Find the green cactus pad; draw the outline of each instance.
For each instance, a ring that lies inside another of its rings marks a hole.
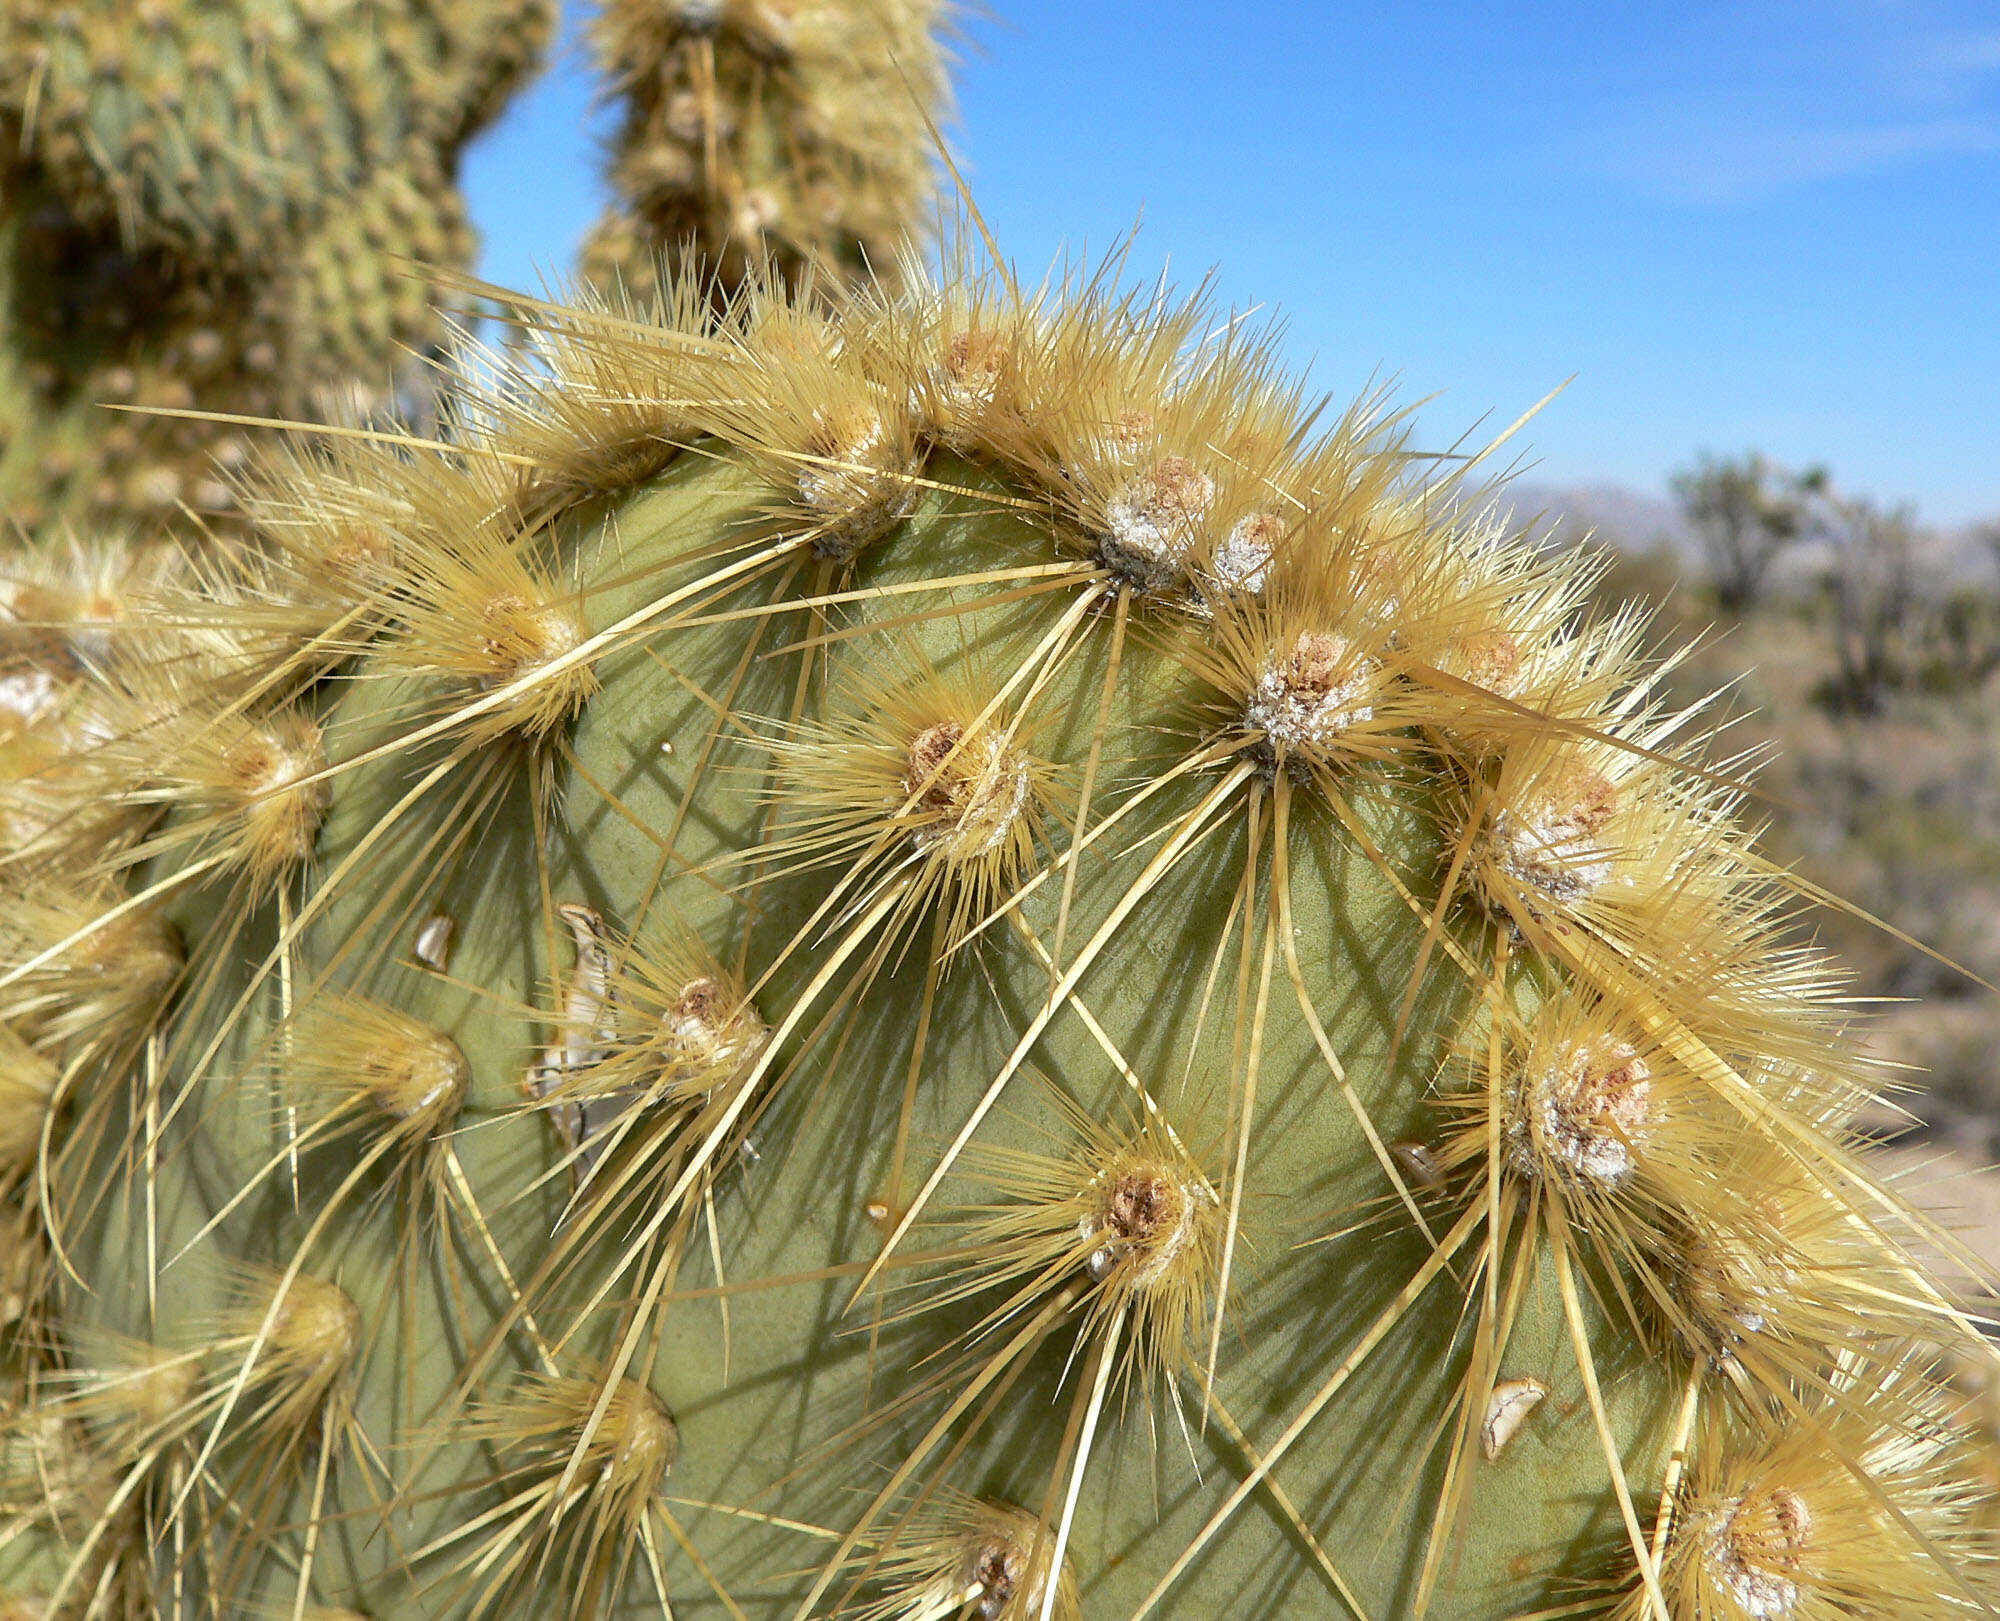
[[[18,1448],[58,1485],[32,1492],[39,1591],[197,1592],[249,1613],[946,1617],[1767,1615],[1979,1614],[1974,1478],[1928,1365],[1972,1331],[1902,1246],[1917,1219],[1854,1162],[1851,1118],[1868,1089],[1825,963],[1794,942],[1792,896],[1732,821],[1741,767],[1653,698],[1636,618],[1585,613],[1589,565],[1538,553],[1368,401],[1316,437],[1259,339],[1196,347],[1209,315],[1072,287],[1038,299],[953,263],[941,288],[819,307],[753,289],[714,327],[692,279],[657,329],[586,309],[545,311],[514,376],[464,385],[465,440],[428,449],[341,444],[269,474],[266,557],[220,598],[174,598],[62,712],[114,737],[19,850],[28,896],[131,895],[66,939],[61,908],[7,947],[0,997],[25,1077],[64,1067],[38,1195],[52,1254],[26,1320],[46,1333]],[[110,998],[85,971],[153,914],[185,945],[186,970]]]

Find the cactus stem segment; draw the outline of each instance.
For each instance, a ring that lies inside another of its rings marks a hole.
[[[1977,1329],[1918,1257],[1933,1228],[1864,1168],[1856,1119],[1874,1084],[1837,972],[1798,936],[1801,884],[1763,859],[1736,817],[1752,758],[1725,756],[1706,706],[1669,707],[1636,614],[1594,614],[1591,569],[1510,529],[1374,395],[1321,431],[1261,336],[1131,287],[1120,267],[1032,292],[958,250],[916,295],[677,281],[660,318],[524,304],[528,341],[459,381],[450,438],[339,436],[283,458],[255,499],[270,547],[95,600],[69,571],[14,582],[0,735],[0,1223],[21,1254],[2,1274],[31,1401],[0,1435],[30,1545],[59,1539],[44,1591],[137,1617],[166,1605],[311,1614],[322,1591],[375,1614],[608,1621],[637,1607],[890,1621],[1068,1621],[1092,1611],[1599,1616],[1600,1621],[1959,1621],[1989,1575],[1970,1528],[1983,1498],[1933,1362],[1976,1349]],[[672,67],[722,73],[763,0],[729,0]],[[802,9],[756,58],[772,71],[815,47]]]

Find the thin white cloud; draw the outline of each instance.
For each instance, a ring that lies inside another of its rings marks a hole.
[[[1675,201],[1730,204],[1757,200],[1796,186],[1879,173],[1928,157],[2000,151],[2000,128],[1974,119],[1949,118],[1838,128],[1681,127],[1672,140],[1648,139],[1608,154],[1610,168]]]
[[[1963,0],[1763,0],[1688,20],[1688,31],[1648,62],[1633,64],[1625,94],[1600,104],[1580,165],[1680,202],[1726,204],[1756,200],[1791,188],[1897,170],[1947,156],[2000,152],[2000,33],[1984,5],[1971,17]]]
[[[1910,107],[1961,112],[1990,102],[1996,79],[2000,79],[2000,32],[1989,5],[1980,4],[1976,21],[1963,20],[1964,7],[1953,0],[1863,0],[1842,8],[1854,16],[1850,45],[1864,85],[1872,81],[1883,95],[1899,99]]]

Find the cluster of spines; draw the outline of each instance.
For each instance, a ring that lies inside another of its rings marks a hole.
[[[542,1272],[506,1282],[505,1328],[546,1364],[518,1399],[480,1398],[479,1432],[520,1444],[519,1511],[470,1562],[491,1610],[558,1558],[603,1584],[659,1557],[650,1515],[674,1447],[630,1373],[726,1161],[788,1074],[799,1030],[852,1008],[913,948],[938,984],[987,934],[1011,929],[1046,961],[1051,995],[926,1180],[881,1201],[883,1325],[972,1300],[986,1312],[849,1436],[943,1408],[820,1567],[813,1589],[874,1617],[1059,1614],[1073,1602],[1064,1554],[1093,1436],[1120,1387],[1165,1397],[1186,1427],[1229,1420],[1216,1393],[1272,985],[1294,996],[1336,1096],[1381,1162],[1384,1215],[1430,1235],[1432,1256],[1261,1454],[1140,1607],[1150,1607],[1255,1489],[1274,1492],[1341,1594],[1348,1590],[1273,1472],[1396,1321],[1444,1274],[1467,1291],[1457,1387],[1420,1608],[1479,1484],[1547,1391],[1507,1366],[1523,1298],[1554,1274],[1629,1571],[1581,1603],[1639,1618],[1982,1613],[1970,1474],[1930,1360],[1973,1330],[1904,1246],[1920,1222],[1855,1160],[1852,1118],[1874,1085],[1847,1039],[1835,971],[1793,940],[1795,894],[1735,822],[1746,762],[1720,756],[1704,715],[1665,710],[1633,616],[1588,617],[1589,569],[1511,538],[1458,480],[1426,481],[1403,422],[1366,403],[1315,439],[1263,343],[1099,279],[1039,296],[957,266],[939,289],[840,298],[754,286],[715,322],[694,277],[675,287],[657,327],[585,308],[547,311],[530,333],[542,369],[467,402],[468,440],[419,454],[351,442],[285,468],[263,493],[272,551],[246,568],[232,634],[163,593],[180,656],[147,658],[139,634],[86,661],[52,618],[18,670],[110,719],[9,784],[21,902],[0,991],[30,1092],[48,1064],[132,1088],[169,984],[196,1000],[226,941],[89,995],[81,962],[145,912],[109,900],[227,880],[246,903],[289,886],[312,907],[311,848],[331,793],[374,758],[525,774],[543,816],[568,731],[623,652],[734,614],[758,629],[812,605],[793,715],[719,718],[763,755],[768,829],[718,878],[754,898],[791,875],[825,869],[824,897],[780,954],[826,965],[795,1006],[759,1006],[778,964],[723,969],[726,941],[647,943],[572,901],[558,909],[575,954],[516,1113],[557,1122],[572,1189]],[[974,1134],[1130,912],[1212,828],[1232,821],[1247,856],[1213,960],[1181,986],[1240,983],[1226,1141],[1197,1153],[1174,1123],[1191,1095],[1122,1066],[1132,1106],[1107,1122],[1053,1089],[1054,1151],[991,1149]],[[1432,967],[1468,992],[1426,1136],[1385,1143],[1313,1007],[1289,909],[1305,802],[1400,893],[1418,947],[1403,1019]],[[1056,544],[997,575],[930,582],[952,614],[1000,596],[1058,604],[1046,636],[1012,665],[942,674],[891,634],[875,684],[805,712],[860,557],[891,538],[952,456],[998,467],[1005,483],[955,492],[1031,518]],[[648,478],[687,445],[720,447],[766,491],[755,526],[688,549],[694,580],[604,624],[551,529],[560,513]],[[389,1061],[311,1086],[326,1028],[373,1050],[445,1039],[323,988],[285,1026],[271,1060],[308,1152],[356,1110],[379,1120],[371,1154],[439,1159],[462,1082]],[[952,1495],[929,1461],[1050,1340],[1073,1344],[1079,1387],[1047,1502],[1023,1521]],[[1650,1529],[1605,1408],[1591,1326],[1596,1318],[1684,1370],[1686,1394]],[[340,677],[410,686],[361,762],[216,775],[238,736],[328,711]],[[1143,871],[1089,939],[1063,939],[1084,853],[1176,780],[1195,800],[1151,830]],[[548,1307],[575,1276],[630,1293],[614,1361],[587,1378],[561,1373]],[[1105,669],[1088,751],[1058,768],[1035,754],[1039,695],[1088,651]],[[1143,739],[1106,730],[1142,657],[1172,692]],[[1383,806],[1430,827],[1420,863],[1382,843]],[[1024,897],[1063,893],[1052,939],[1018,921]],[[970,1208],[927,1210],[949,1177],[988,1189]],[[446,1166],[423,1180],[476,1219]],[[1179,750],[1135,777],[1126,750]]]

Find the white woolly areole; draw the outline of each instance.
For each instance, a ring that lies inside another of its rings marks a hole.
[[[1743,1544],[1751,1540],[1763,1545],[1754,1550],[1793,1567],[1811,1539],[1812,1518],[1805,1502],[1796,1492],[1782,1489],[1773,1493],[1764,1507],[1774,1523],[1770,1528],[1751,1532],[1740,1523],[1747,1507],[1744,1498],[1733,1499],[1714,1514],[1706,1539],[1705,1558],[1711,1576],[1729,1592],[1746,1616],[1761,1621],[1789,1615],[1801,1594],[1798,1583],[1782,1572],[1757,1564]]]
[[[1112,1210],[1088,1212],[1078,1219],[1078,1235],[1085,1243],[1094,1245],[1084,1268],[1094,1283],[1106,1280],[1130,1250],[1143,1246],[1146,1258],[1132,1273],[1129,1281],[1134,1288],[1146,1288],[1163,1276],[1194,1239],[1204,1207],[1218,1203],[1215,1193],[1203,1183],[1162,1178],[1159,1185],[1171,1188],[1180,1205],[1171,1226],[1162,1234],[1152,1230],[1141,1236],[1129,1234],[1121,1225],[1118,1193],[1112,1193]]]
[[[974,329],[955,332],[947,342],[944,362],[932,370],[931,385],[944,441],[958,449],[965,449],[974,436],[967,430],[985,417],[997,400],[1005,347],[997,334]]]
[[[909,512],[919,494],[915,482],[902,476],[899,449],[879,415],[863,412],[841,422],[819,421],[813,459],[803,462],[796,480],[800,501],[807,509],[827,520],[814,541],[816,554],[845,560],[879,537]]]
[[[1797,1602],[1799,1590],[1797,1584],[1788,1578],[1739,1565],[1734,1571],[1717,1573],[1746,1616],[1761,1621],[1789,1614]]]
[[[858,431],[830,445],[823,460],[803,462],[797,478],[800,501],[815,512],[832,515],[841,513],[854,505],[871,471],[884,466],[887,435],[879,419],[871,419]]]
[[[1528,1176],[1541,1172],[1550,1157],[1582,1176],[1612,1188],[1628,1176],[1634,1165],[1633,1147],[1647,1140],[1654,1122],[1653,1089],[1648,1065],[1633,1047],[1617,1041],[1559,1045],[1549,1061],[1530,1070],[1522,1079],[1522,1100],[1527,1117],[1516,1121],[1509,1135],[1515,1167]]]
[[[909,795],[917,794],[915,811],[932,819],[911,829],[911,841],[922,855],[940,851],[952,862],[970,862],[1001,846],[1008,839],[1034,791],[1029,760],[1013,751],[1004,735],[996,732],[964,743],[955,727],[932,728],[918,740],[920,750],[935,732],[947,734],[929,745],[942,751],[934,764],[914,756],[893,803],[900,806]]]
[[[1290,653],[1268,660],[1254,683],[1245,707],[1245,727],[1261,732],[1291,752],[1309,751],[1325,746],[1350,729],[1373,718],[1374,659],[1356,655],[1350,642],[1337,634],[1308,632],[1300,636]]]
[[[1106,504],[1102,554],[1107,565],[1131,578],[1142,589],[1166,583],[1176,575],[1215,499],[1216,482],[1184,457],[1168,456],[1160,458],[1147,473],[1123,483]]]
[[[1015,1522],[968,1541],[955,1572],[931,1585],[929,1602],[907,1612],[912,1617],[958,1614],[969,1601],[979,1621],[997,1621],[1008,1613],[1025,1616],[1037,1613],[1052,1574],[1048,1562],[1051,1546],[1031,1570],[1031,1550],[1036,1546],[1032,1520],[1023,1524]]]
[[[282,740],[266,731],[258,739],[263,745],[264,769],[243,782],[243,797],[252,803],[275,797],[324,767],[323,759],[306,750],[287,748]]]
[[[1446,670],[1477,687],[1505,698],[1514,698],[1523,688],[1527,680],[1522,651],[1516,638],[1503,630],[1490,630],[1459,637],[1443,664]]]
[[[1758,1302],[1782,1302],[1799,1284],[1799,1269],[1784,1252],[1752,1254],[1748,1245],[1742,1238],[1733,1238],[1726,1243],[1710,1239],[1707,1251],[1721,1297],[1721,1307],[1737,1330],[1745,1334],[1762,1333],[1768,1325],[1768,1314]]]
[[[1133,466],[1153,439],[1156,423],[1152,413],[1142,409],[1127,409],[1119,413],[1106,433],[1092,435],[1089,442],[1095,455],[1100,461],[1123,467]]]
[[[426,1113],[449,1093],[459,1088],[464,1082],[441,1063],[437,1068],[437,1077],[422,1094],[413,1100],[397,1097],[392,1094],[383,1094],[383,1103],[387,1111],[399,1119],[413,1119]]]
[[[985,832],[977,841],[957,848],[952,853],[960,861],[975,859],[1003,845],[1024,810],[1032,793],[1032,776],[1026,761],[1006,762],[998,739],[987,745],[993,754],[987,771],[982,774],[978,796],[948,836],[955,839],[984,824]]]
[[[487,691],[503,688],[531,671],[551,666],[581,645],[586,635],[573,610],[557,604],[536,605],[510,590],[494,596],[483,612],[485,632],[481,648],[488,666],[478,682]]]
[[[0,677],[0,712],[26,726],[32,726],[49,716],[61,705],[61,688],[47,672],[39,670],[25,670]]]
[[[715,1050],[721,1042],[720,1031],[710,1012],[706,1011],[710,996],[721,996],[720,982],[703,978],[692,983],[683,990],[681,998],[662,1018],[663,1032],[676,1043],[686,1048],[705,1053]]]
[[[696,1066],[717,1071],[739,1065],[760,1047],[766,1030],[755,1010],[733,998],[727,985],[713,976],[703,975],[683,985],[673,1005],[665,1010],[661,1022],[661,1043]]]
[[[1576,833],[1560,815],[1518,818],[1504,809],[1494,817],[1494,835],[1502,849],[1501,864],[1512,877],[1564,901],[1577,901],[1601,888],[1611,877],[1613,864],[1608,853],[1587,833]]]
[[[1239,519],[1231,528],[1211,560],[1209,572],[1213,582],[1226,590],[1254,595],[1264,591],[1273,557],[1275,541],[1283,532],[1283,521],[1270,514],[1258,513]]]
[[[1493,819],[1493,837],[1499,865],[1510,877],[1567,903],[1593,894],[1612,878],[1615,856],[1600,836],[1620,807],[1617,787],[1598,771],[1583,769],[1574,771],[1516,809],[1501,809]]]

